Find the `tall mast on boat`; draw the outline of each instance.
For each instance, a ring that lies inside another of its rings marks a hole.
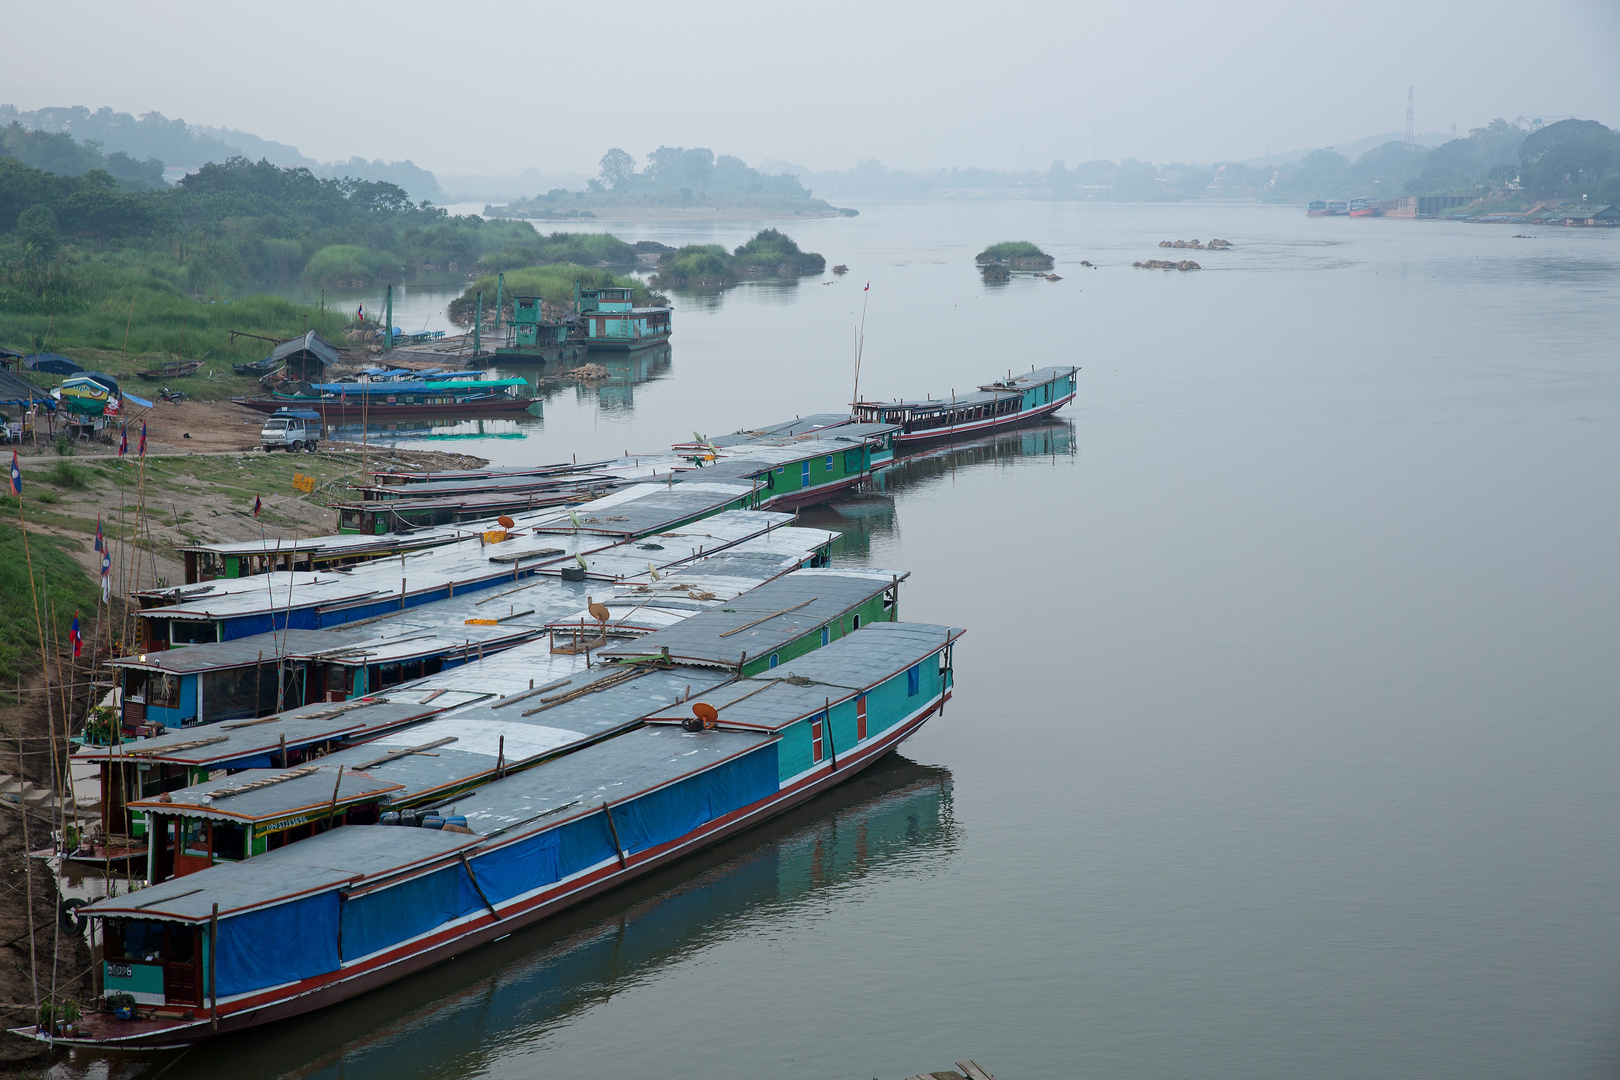
[[[854,392],[851,407],[852,415],[860,399],[858,390],[862,356],[864,345],[864,324],[869,296],[870,282],[868,281],[863,291],[863,309],[857,337]]]

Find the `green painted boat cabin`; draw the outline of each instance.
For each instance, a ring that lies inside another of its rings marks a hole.
[[[672,332],[670,307],[634,307],[633,290],[627,287],[610,287],[594,289],[580,289],[576,282],[575,293],[575,306],[584,323],[584,341],[591,350],[625,350],[643,348],[667,342]]]

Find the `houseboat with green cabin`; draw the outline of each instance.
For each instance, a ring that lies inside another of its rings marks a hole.
[[[547,319],[544,314],[544,302],[540,296],[513,296],[512,321],[506,326],[503,341],[497,344],[494,354],[497,362],[549,363],[574,360],[585,356],[585,347],[578,339],[582,323],[564,319]]]
[[[575,284],[575,306],[584,323],[583,341],[590,351],[621,351],[645,348],[668,341],[672,332],[670,307],[634,307],[633,290],[627,287],[609,287],[594,289],[581,289]]]

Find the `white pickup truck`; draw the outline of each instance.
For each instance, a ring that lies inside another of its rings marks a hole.
[[[322,426],[320,416],[312,410],[295,412],[289,411],[278,411],[267,420],[261,431],[261,444],[264,451],[283,449],[289,452],[307,451],[313,452],[317,449]]]

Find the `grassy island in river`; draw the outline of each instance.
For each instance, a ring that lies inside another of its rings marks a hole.
[[[1002,266],[1010,269],[1031,270],[1051,270],[1054,258],[1029,241],[1007,241],[992,245],[975,256],[976,263],[981,266]]]
[[[729,254],[721,245],[688,245],[662,255],[653,284],[659,287],[710,287],[734,284],[744,277],[790,277],[824,272],[826,260],[821,254],[803,252],[789,236],[775,229],[764,229]]]

